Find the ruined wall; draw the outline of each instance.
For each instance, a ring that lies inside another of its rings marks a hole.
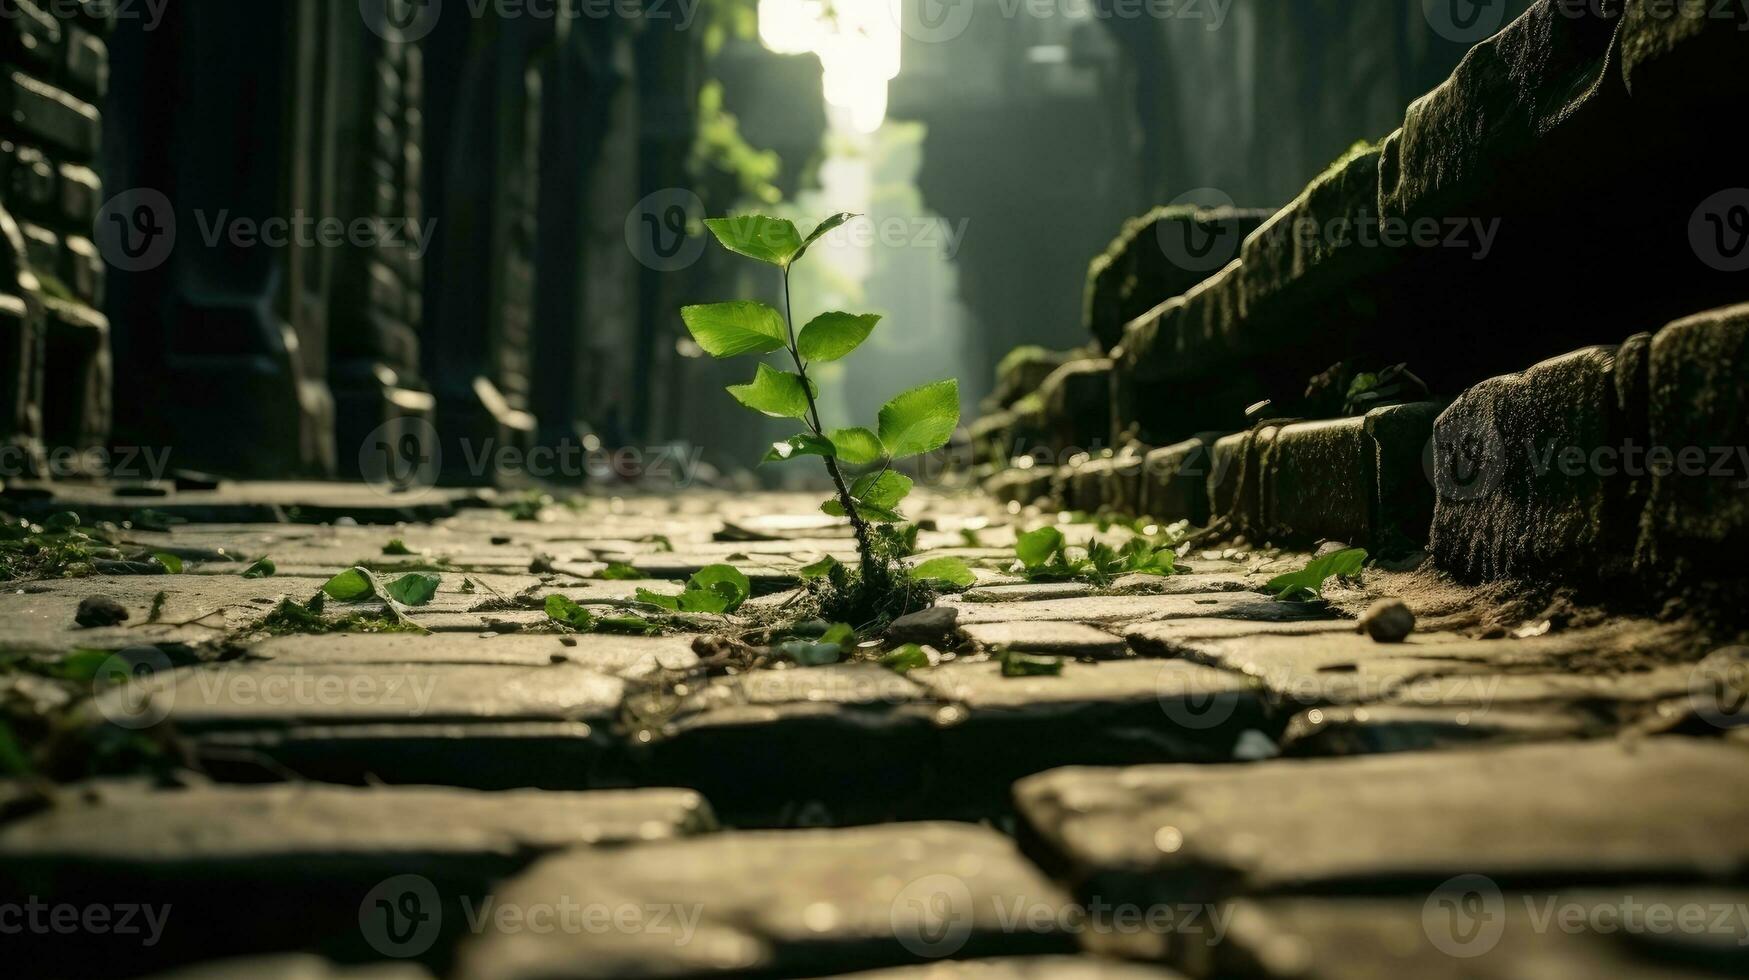
[[[103,191],[95,168],[103,123],[98,108],[108,84],[108,23],[85,8],[56,5],[53,12],[27,0],[7,0],[0,16],[0,216],[0,444],[11,447],[0,478],[42,472],[44,447],[80,451],[103,444],[110,424],[110,325],[100,310],[104,301],[104,266],[90,236]],[[80,456],[56,453],[56,465],[79,470]]]

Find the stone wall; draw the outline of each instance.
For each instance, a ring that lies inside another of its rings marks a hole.
[[[28,0],[7,0],[0,22],[0,80],[4,112],[0,114],[0,400],[0,441],[18,450],[5,463],[13,477],[43,470],[43,447],[81,451],[104,444],[110,427],[110,358],[109,321],[103,316],[105,268],[91,237],[103,191],[96,168],[102,125],[99,109],[109,82],[108,23],[87,6],[52,5],[53,11]],[[78,470],[80,457],[57,453],[57,465]]]
[[[1157,235],[1129,235],[1093,263],[1087,326],[1108,358],[1086,357],[1059,370],[1039,405],[984,420],[976,427],[992,490],[1018,503],[1218,524],[1228,535],[1297,546],[1339,540],[1398,553],[1426,546],[1444,569],[1471,581],[1549,576],[1647,585],[1735,576],[1728,559],[1745,539],[1741,489],[1749,483],[1749,450],[1742,447],[1743,306],[1749,295],[1749,196],[1730,164],[1726,75],[1749,51],[1742,18],[1637,0],[1578,8],[1549,0],[1472,49],[1447,80],[1408,106],[1401,127],[1380,143],[1360,143],[1317,176],[1290,204],[1245,234],[1232,262],[1128,320],[1120,289],[1125,248],[1158,246]],[[1110,400],[1060,395],[1104,375]],[[1159,273],[1126,280],[1164,290]],[[1195,223],[1196,211],[1149,221]],[[1109,412],[1103,446],[1096,438],[1102,408]],[[1005,468],[1017,449],[1042,451]]]

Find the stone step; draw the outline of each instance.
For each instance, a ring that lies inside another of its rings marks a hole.
[[[1178,975],[1160,968],[1088,956],[1036,956],[941,962],[843,975],[845,980],[1171,980]]]
[[[1433,980],[1492,980],[1523,976],[1532,964],[1541,976],[1695,978],[1739,973],[1746,966],[1744,913],[1749,891],[1661,886],[1623,890],[1505,891],[1485,876],[1463,874],[1419,896],[1404,898],[1272,898],[1240,901],[1221,907],[1227,931],[1217,940],[1176,942],[1167,956],[1189,975],[1203,977],[1318,978],[1424,977]]]
[[[1159,304],[1184,293],[1237,258],[1240,243],[1271,215],[1271,211],[1233,208],[1200,208],[1193,205],[1161,206],[1126,222],[1116,239],[1089,267],[1084,306],[1084,325],[1107,352],[1122,343],[1124,326]]]
[[[458,955],[457,980],[746,976],[813,976],[937,959],[1073,952],[1075,939],[1060,923],[1068,898],[1017,853],[1011,841],[994,831],[969,825],[920,823],[837,830],[727,833],[692,842],[660,842],[615,850],[583,849],[548,858],[504,884],[494,895],[494,916],[540,909],[601,908],[637,917],[637,928],[556,928],[548,930],[489,928],[469,938]]]
[[[1329,760],[1281,760],[1242,766],[1155,766],[1124,769],[1064,769],[1023,780],[1015,789],[1019,810],[1048,865],[1060,869],[1085,894],[1139,903],[1218,900],[1237,895],[1423,894],[1456,875],[1484,874],[1501,886],[1612,882],[1740,880],[1749,866],[1749,799],[1735,789],[1746,757],[1742,746],[1719,741],[1667,737],[1617,742],[1540,745]]]
[[[277,951],[318,950],[344,960],[399,956],[441,961],[463,921],[461,900],[481,893],[546,852],[689,835],[715,828],[710,810],[697,795],[679,789],[567,794],[532,791],[489,793],[422,787],[358,789],[314,784],[157,790],[132,782],[69,786],[50,807],[0,825],[0,893],[6,902],[35,903],[64,918],[63,909],[103,909],[116,916],[105,928],[29,930],[8,939],[8,950],[25,961],[58,965],[57,975],[122,976],[193,960]],[[121,928],[127,908],[137,912],[132,933]],[[397,922],[385,920],[386,909],[409,917]]]

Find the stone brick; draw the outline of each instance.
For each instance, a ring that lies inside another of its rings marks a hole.
[[[1327,618],[1327,614],[1304,604],[1276,602],[1261,595],[1238,591],[1197,595],[1137,595],[1055,599],[1029,602],[981,603],[949,599],[944,602],[959,609],[959,622],[963,626],[981,623],[1046,622],[1078,622],[1107,626],[1121,626],[1171,619],[1217,617],[1251,619],[1261,623]]]
[[[142,942],[144,930],[134,933],[27,934],[8,938],[8,949],[59,975],[131,975],[189,960],[289,949],[317,950],[352,960],[386,951],[376,944],[390,938],[379,919],[370,918],[376,896],[403,897],[385,887],[416,888],[413,910],[431,917],[417,944],[401,935],[386,952],[413,956],[444,948],[465,930],[462,899],[477,898],[545,852],[666,839],[714,829],[713,815],[697,795],[677,790],[559,793],[523,791],[487,793],[435,788],[350,788],[305,784],[153,790],[131,783],[81,785],[52,807],[0,826],[0,896],[10,903],[31,896],[49,904],[142,903],[167,910],[157,942]]]
[[[1086,291],[1084,324],[1106,351],[1122,343],[1125,325],[1161,303],[1185,293],[1239,256],[1240,243],[1271,214],[1267,211],[1226,208],[1204,209],[1189,205],[1161,207],[1127,222],[1116,239],[1090,266]]]
[[[1362,144],[1352,149],[1309,183],[1303,192],[1245,240],[1240,277],[1247,317],[1297,321],[1297,329],[1306,330],[1308,320],[1347,327],[1353,320],[1367,316],[1373,278],[1401,260],[1379,244],[1362,240],[1361,228],[1377,225],[1380,149]]]
[[[1215,442],[1210,452],[1210,465],[1206,480],[1211,522],[1227,519],[1233,531],[1255,535],[1264,532],[1262,501],[1263,486],[1269,481],[1266,468],[1271,458],[1269,450],[1281,428],[1274,424],[1262,424],[1251,430],[1223,437]]]
[[[1616,347],[1595,347],[1543,362],[1518,375],[1489,379],[1463,393],[1435,423],[1436,502],[1430,548],[1444,569],[1470,580],[1487,580],[1560,570],[1605,577],[1619,573],[1630,563],[1639,515],[1627,510],[1627,483],[1620,477],[1621,453],[1630,442],[1644,445],[1643,423],[1620,418],[1616,390]]]
[[[1740,5],[1709,3],[1675,3],[1656,0],[1626,0],[1619,37],[1621,70],[1626,87],[1635,100],[1662,110],[1712,109],[1730,105],[1732,82],[1749,52],[1749,16]]]
[[[1140,516],[1145,513],[1141,508],[1142,482],[1144,459],[1134,448],[1127,448],[1111,459],[1101,481],[1101,509],[1117,515]]]
[[[962,961],[946,961],[920,966],[903,967],[853,974],[854,980],[1178,980],[1177,975],[1158,968],[1095,957],[1036,956]]]
[[[1093,660],[1122,659],[1131,653],[1122,638],[1084,624],[1067,623],[1003,623],[970,625],[964,628],[965,636],[978,646],[988,649],[1004,649]]]
[[[101,118],[93,106],[20,72],[12,72],[0,90],[0,104],[7,120],[21,131],[49,142],[82,158],[90,158],[96,154],[100,143]]]
[[[1029,778],[1015,787],[1019,811],[1046,854],[1080,887],[1113,902],[1183,901],[1284,890],[1313,894],[1426,891],[1459,874],[1486,875],[1502,888],[1574,877],[1627,880],[1704,878],[1741,865],[1749,856],[1749,799],[1735,790],[1735,776],[1748,756],[1742,746],[1711,740],[1656,738],[1633,742],[1560,743],[1321,761],[1283,760],[1235,766],[1152,766],[1121,769],[1069,768]]]
[[[1005,356],[997,367],[995,388],[989,400],[994,408],[1008,408],[1025,396],[1037,391],[1051,374],[1078,356],[1079,352],[1052,351],[1039,346],[1029,346],[1016,349]]]
[[[1443,405],[1425,402],[1376,408],[1365,416],[1364,427],[1371,443],[1376,481],[1373,497],[1372,538],[1375,549],[1388,553],[1424,548],[1429,536],[1435,503],[1433,468],[1433,427]]]
[[[1265,476],[1260,489],[1260,523],[1273,543],[1302,545],[1331,540],[1363,545],[1370,543],[1374,456],[1362,417],[1282,425],[1259,462]]]
[[[612,850],[581,850],[547,859],[502,886],[500,902],[517,908],[558,907],[560,902],[682,909],[701,917],[683,942],[678,921],[663,929],[486,931],[462,946],[454,976],[461,980],[515,980],[564,976],[578,978],[635,978],[769,975],[806,976],[925,961],[944,955],[974,957],[1073,951],[1074,939],[1054,924],[1004,923],[996,914],[1018,902],[1021,908],[1061,908],[1067,898],[995,831],[968,825],[923,823],[847,829],[733,833]]]
[[[376,964],[349,967],[331,963],[320,957],[306,954],[283,954],[257,957],[227,959],[154,975],[151,980],[430,980],[431,974],[419,965],[410,963]]]
[[[1647,467],[1652,476],[1640,551],[1644,559],[1664,568],[1686,565],[1703,575],[1740,576],[1741,555],[1749,540],[1749,419],[1749,304],[1708,312],[1671,324],[1652,338],[1649,356],[1649,446],[1667,458]]]
[[[1109,445],[1111,423],[1111,399],[1110,378],[1112,363],[1109,359],[1095,358],[1071,362],[1056,370],[1040,387],[1049,446],[1055,450],[1095,451]]]
[[[1618,17],[1599,5],[1538,2],[1501,32],[1475,46],[1446,81],[1410,106],[1402,128],[1385,140],[1379,165],[1379,210],[1388,219],[1484,213],[1475,210],[1502,191],[1499,174],[1516,173],[1505,192],[1526,195],[1545,185],[1558,185],[1618,141],[1626,96],[1619,75],[1606,70]]]
[[[1186,520],[1199,527],[1209,522],[1208,477],[1212,446],[1222,435],[1218,433],[1204,433],[1183,442],[1153,450],[1145,456],[1139,512],[1166,523]]]

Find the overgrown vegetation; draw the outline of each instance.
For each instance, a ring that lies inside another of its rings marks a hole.
[[[1272,578],[1265,586],[1266,590],[1275,594],[1277,599],[1285,601],[1307,601],[1319,599],[1328,580],[1334,578],[1340,579],[1357,579],[1369,555],[1364,548],[1348,548],[1314,558],[1304,569]]]
[[[882,624],[930,602],[931,582],[964,578],[970,569],[934,568],[931,577],[916,577],[904,569],[890,529],[904,522],[898,507],[914,488],[912,479],[893,469],[895,462],[944,448],[959,422],[959,391],[956,379],[937,381],[899,394],[879,411],[876,427],[827,428],[817,406],[818,387],[807,372],[812,364],[843,360],[872,334],[881,317],[833,311],[820,314],[797,330],[790,290],[790,270],[814,244],[856,215],[841,213],[824,220],[804,239],[791,221],[758,215],[706,220],[709,231],[728,250],[775,267],[781,275],[785,307],[782,311],[757,301],[743,301],[687,306],[681,316],[698,346],[717,359],[784,352],[794,371],[758,363],[753,380],[727,389],[740,404],[770,417],[799,420],[807,430],[772,446],[763,461],[774,464],[812,455],[821,459],[836,493],[822,505],[823,512],[850,522],[860,557],[854,570],[832,563],[811,579],[824,617],[859,624]],[[846,475],[852,467],[866,468],[860,477]]]
[[[1124,574],[1167,576],[1186,572],[1177,566],[1177,556],[1171,544],[1157,545],[1144,536],[1133,537],[1120,550],[1092,539],[1083,547],[1071,548],[1062,532],[1057,527],[1047,526],[1018,536],[1015,549],[1021,572],[1030,580],[1035,582],[1084,581],[1104,587]]]

